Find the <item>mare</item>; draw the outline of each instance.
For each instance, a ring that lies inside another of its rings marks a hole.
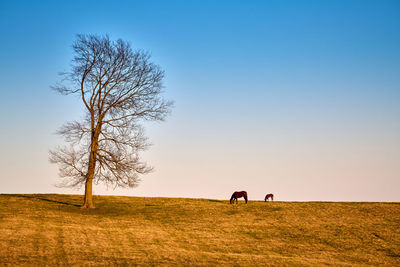
[[[268,193],[265,197],[265,201],[268,201],[268,199],[271,199],[272,202],[273,200],[274,195],[271,193],[269,195]]]
[[[234,204],[235,199],[236,201],[236,205],[238,202],[238,198],[239,198],[243,197],[245,199],[245,203],[247,203],[248,199],[247,196],[247,192],[245,191],[235,191],[232,195],[230,200],[230,204]]]

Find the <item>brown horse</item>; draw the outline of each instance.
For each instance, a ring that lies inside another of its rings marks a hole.
[[[234,204],[235,199],[236,201],[236,205],[238,202],[238,198],[239,198],[243,197],[245,200],[246,205],[248,200],[247,196],[247,192],[245,191],[235,191],[232,195],[230,200],[230,204]]]
[[[271,193],[269,195],[268,193],[265,197],[265,202],[269,200],[267,199],[271,199],[272,202],[273,200],[274,195]]]

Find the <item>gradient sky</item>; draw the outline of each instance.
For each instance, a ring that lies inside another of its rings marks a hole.
[[[100,185],[94,188],[94,194],[209,198],[226,199],[236,190],[247,190],[250,200],[263,199],[266,193],[274,193],[278,201],[400,201],[400,1],[394,1],[151,1],[30,1],[0,0],[0,120],[0,193],[83,193],[83,188],[76,190],[54,187],[59,180],[57,166],[48,162],[48,151],[64,141],[54,132],[65,122],[82,118],[83,106],[77,97],[59,95],[49,87],[59,80],[58,71],[68,71],[73,54],[71,46],[77,34],[109,34],[112,39],[121,38],[130,42],[136,48],[142,48],[151,52],[153,60],[165,70],[165,97],[175,101],[173,112],[165,123],[145,123],[147,133],[153,146],[142,156],[156,171],[145,176],[138,188],[113,190]]]

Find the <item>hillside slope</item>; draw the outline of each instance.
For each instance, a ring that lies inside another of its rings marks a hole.
[[[224,265],[228,266],[315,265],[379,265],[400,266],[400,203],[346,203],[324,202],[276,202],[270,203],[250,201],[247,205],[241,202],[237,205],[230,205],[228,201],[202,199],[95,196],[96,210],[83,210],[78,207],[83,197],[75,195],[0,195],[0,263],[6,265],[105,265],[186,265],[205,266]]]

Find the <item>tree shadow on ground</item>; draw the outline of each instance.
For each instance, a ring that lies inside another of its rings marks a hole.
[[[9,196],[18,197],[26,198],[31,199],[35,199],[52,203],[67,205],[71,206],[80,207],[80,205],[70,203],[66,202],[58,201],[59,200],[54,200],[42,197],[43,196],[37,195],[32,195],[14,194],[9,194]]]
[[[212,202],[223,203],[226,201],[220,200],[210,199],[207,201]]]

